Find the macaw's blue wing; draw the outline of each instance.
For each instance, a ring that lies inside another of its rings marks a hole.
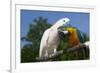
[[[77,34],[80,42],[83,43],[85,42],[85,33],[84,33],[78,29],[77,30]]]

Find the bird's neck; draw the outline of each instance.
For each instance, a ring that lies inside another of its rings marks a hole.
[[[58,24],[56,24],[51,27],[53,29],[57,29],[62,26]]]

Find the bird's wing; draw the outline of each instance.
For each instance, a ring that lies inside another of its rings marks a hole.
[[[51,34],[52,34],[51,29],[46,30],[48,31],[47,35],[48,33],[47,37],[46,42],[48,45],[48,42],[50,38],[49,38]]]
[[[50,29],[49,29],[45,30],[45,31],[43,35],[41,41],[41,45],[43,41],[43,44],[47,44],[47,41],[49,37]]]
[[[79,40],[81,43],[84,43],[84,38],[83,33],[79,30],[77,28],[77,32]]]

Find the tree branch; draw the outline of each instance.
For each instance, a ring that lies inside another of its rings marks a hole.
[[[47,61],[56,57],[65,53],[75,51],[81,50],[87,47],[87,50],[89,48],[89,44],[85,43],[79,43],[81,44],[77,45],[76,46],[71,48],[65,49],[58,51],[50,56],[48,57],[40,57],[42,58],[38,57],[35,59],[38,61]]]

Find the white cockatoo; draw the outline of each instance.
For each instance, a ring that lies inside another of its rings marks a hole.
[[[59,20],[56,22],[56,23],[46,30],[45,31],[43,35],[41,40],[39,53],[39,57],[48,57],[55,53],[60,42],[60,39],[58,33],[58,28],[63,26],[67,24],[69,24],[70,19],[68,18],[63,18]],[[67,33],[67,32],[68,31],[64,32]]]

